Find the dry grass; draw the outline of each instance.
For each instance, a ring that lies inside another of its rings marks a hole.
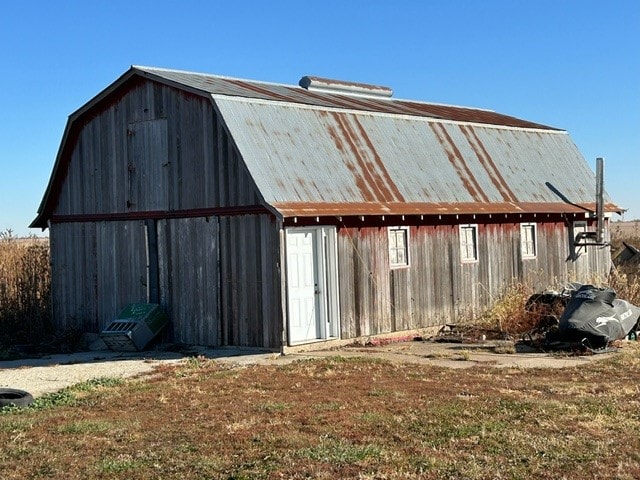
[[[622,248],[622,243],[624,242],[629,243],[637,247],[640,247],[640,220],[634,220],[636,221],[624,222],[611,222],[610,227],[612,250],[614,254]]]
[[[632,262],[629,264],[618,267],[613,271],[608,280],[607,285],[616,290],[618,298],[624,299],[636,305],[640,306],[640,272],[638,264]],[[640,248],[640,221],[633,221],[635,222],[613,223],[611,229],[612,252],[613,255],[621,249],[623,241]]]
[[[14,343],[29,343],[40,338],[50,332],[50,283],[51,279],[48,241],[41,239],[17,239],[11,236],[10,232],[0,233],[0,345]]]
[[[640,413],[640,391],[636,381],[640,373],[640,344],[628,342],[619,354],[592,364],[588,369],[508,370],[477,367],[461,370],[336,357],[277,366],[229,367],[201,358],[177,367],[165,367],[147,381],[98,382],[41,403],[41,408],[7,412],[0,416],[0,478],[8,480],[26,478],[95,479],[303,479],[392,479],[607,478],[640,479]]]
[[[503,289],[491,306],[483,312],[478,321],[478,325],[490,330],[501,332],[508,334],[518,334],[532,329],[539,322],[540,316],[535,312],[530,312],[526,307],[526,303],[529,297],[534,293],[532,289],[521,283],[515,283]]]

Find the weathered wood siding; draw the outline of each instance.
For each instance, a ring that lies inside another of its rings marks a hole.
[[[157,224],[160,304],[164,307],[171,321],[166,338],[177,343],[220,346],[220,335],[221,325],[219,301],[220,292],[219,257],[219,217],[159,220]]]
[[[148,274],[146,230],[144,221],[112,221],[104,222],[56,224],[51,229],[51,249],[54,272],[52,290],[55,319],[61,327],[97,332],[105,328],[128,304],[148,301]],[[165,340],[202,345],[220,345],[220,338],[218,217],[160,220],[157,224],[160,303],[169,315],[170,327],[165,333]]]
[[[459,225],[422,225],[410,227],[409,244],[410,266],[391,269],[389,264],[387,227],[344,227],[338,229],[338,255],[342,338],[349,338],[439,325],[479,311],[498,297],[503,289],[514,282],[522,282],[536,289],[543,289],[584,274],[582,262],[587,262],[591,278],[582,277],[583,281],[591,280],[594,274],[607,274],[610,264],[607,249],[590,247],[581,258],[572,259],[570,253],[571,244],[568,229],[564,221],[537,223],[537,254],[535,258],[522,258],[520,240],[520,223],[478,223],[478,262],[461,262]]]
[[[147,302],[147,293],[146,248],[144,222],[103,222],[56,224],[50,230],[51,259],[52,263],[52,297],[54,318],[60,328],[98,332],[107,326],[128,303]]]
[[[210,100],[151,82],[139,82],[110,102],[95,110],[95,114],[81,126],[75,145],[70,154],[70,161],[54,215],[95,214],[194,209],[259,204],[259,195],[224,126],[218,119]]]
[[[147,302],[147,242],[144,219],[152,212],[157,235],[159,278],[159,299],[172,321],[164,339],[188,344],[278,346],[281,326],[279,283],[277,276],[278,238],[270,215],[192,218],[194,209],[252,206],[261,204],[257,190],[224,126],[209,99],[141,79],[98,104],[80,126],[71,149],[66,173],[51,229],[53,270],[54,319],[58,325],[97,332],[104,328],[129,302]],[[123,221],[121,216],[106,222],[111,214],[132,214],[132,220]],[[104,215],[97,221],[91,221],[91,215]],[[85,216],[87,220],[73,220],[74,216]]]
[[[244,215],[240,216],[220,217],[220,262],[221,286],[222,345],[235,345],[260,346],[275,348],[279,347],[282,334],[281,294],[279,270],[279,236],[274,217],[267,215]]]

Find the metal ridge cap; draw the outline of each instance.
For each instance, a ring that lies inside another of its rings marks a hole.
[[[132,68],[142,72],[155,73],[170,73],[190,75],[195,75],[230,81],[240,81],[272,86],[300,89],[297,85],[278,82],[273,82],[240,77],[235,77],[231,76],[184,70],[145,66],[132,65]]]

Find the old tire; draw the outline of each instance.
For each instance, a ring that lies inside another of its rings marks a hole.
[[[29,393],[23,390],[8,388],[0,388],[0,408],[12,405],[18,407],[22,407],[27,406],[33,402],[33,396]]]

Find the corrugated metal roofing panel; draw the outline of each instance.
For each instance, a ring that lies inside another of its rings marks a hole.
[[[257,185],[267,202],[292,215],[322,209],[335,212],[344,203],[343,215],[359,204],[364,211],[394,213],[432,213],[440,208],[440,213],[456,213],[457,205],[485,205],[484,210],[517,212],[536,207],[542,212],[550,211],[547,204],[585,204],[594,203],[595,177],[566,132],[532,130],[452,123],[423,118],[298,107],[287,103],[240,100],[216,96],[215,101]]]
[[[219,95],[281,101],[332,108],[361,110],[373,112],[420,116],[465,122],[502,125],[516,127],[557,130],[551,127],[486,110],[455,106],[451,106],[388,98],[370,98],[308,90],[295,85],[287,85],[238,79],[213,75],[147,67],[136,66],[132,69],[148,76],[152,76],[209,93]]]

